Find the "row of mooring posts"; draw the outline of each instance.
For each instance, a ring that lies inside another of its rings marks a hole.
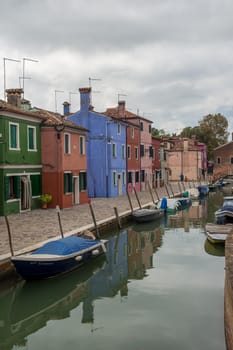
[[[14,256],[14,252],[12,239],[11,230],[8,218],[8,216],[4,216],[6,224],[8,236],[9,245],[10,249],[11,255]],[[96,219],[95,215],[91,202],[89,202],[89,206],[93,221],[95,229],[95,237],[99,239],[100,239],[100,235],[99,230]],[[62,238],[64,238],[64,233],[62,225],[61,216],[61,211],[59,206],[57,204],[56,209],[56,211],[58,219],[59,228],[60,232]],[[114,210],[116,218],[117,225],[120,230],[122,228],[121,221],[119,216],[118,211],[116,207],[114,207]]]

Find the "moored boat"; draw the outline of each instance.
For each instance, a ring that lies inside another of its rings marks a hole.
[[[160,209],[150,209],[144,208],[146,209],[138,209],[132,212],[132,216],[136,222],[141,223],[148,222],[156,220],[160,218],[164,215],[164,211]]]
[[[226,196],[224,198],[222,207],[215,212],[215,215],[217,224],[233,223],[233,197],[231,196]]]
[[[67,272],[79,267],[96,257],[106,252],[106,246],[107,240],[95,240],[83,238],[75,236],[71,236],[69,237],[63,238],[51,241],[45,244],[31,253],[12,256],[11,260],[18,274],[25,280],[50,278]]]
[[[212,243],[216,244],[220,243],[224,244],[227,236],[227,234],[219,233],[212,233],[206,232],[207,236],[207,239]]]

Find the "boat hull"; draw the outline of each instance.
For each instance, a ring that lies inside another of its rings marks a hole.
[[[97,241],[100,242],[85,250],[70,254],[66,256],[62,255],[36,254],[28,254],[16,256],[12,256],[11,260],[17,272],[23,279],[27,280],[44,279],[54,277],[63,274],[80,267],[96,257],[102,254],[106,251],[105,245],[107,241]]]
[[[207,238],[211,243],[216,244],[225,244],[225,239],[226,241],[227,234],[225,234],[219,233],[221,234],[213,233],[214,234],[207,232]]]
[[[158,219],[162,217],[164,213],[164,211],[159,209],[139,209],[137,210],[132,212],[132,216],[137,223],[141,223],[150,222]]]

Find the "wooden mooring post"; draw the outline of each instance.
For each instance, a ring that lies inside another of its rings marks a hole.
[[[9,223],[8,218],[9,217],[5,216],[4,215],[7,228],[8,236],[9,244],[12,257],[14,254],[12,242],[10,227]]]
[[[89,205],[91,213],[95,228],[97,238],[100,238],[99,230],[97,224],[93,208],[91,203],[89,203]]]
[[[133,212],[133,208],[132,203],[130,196],[128,192],[128,190],[126,191],[129,202],[130,208],[131,208],[131,212]]]
[[[60,208],[57,204],[56,209],[57,215],[58,217],[59,227],[62,238],[64,238],[64,235],[61,222],[60,212]]]
[[[152,191],[149,181],[148,182],[148,186],[151,197],[154,204],[155,204],[155,202]]]
[[[133,187],[136,198],[139,205],[140,209],[142,209],[141,204],[139,200],[139,198],[136,191],[135,187]]]
[[[120,228],[122,228],[120,220],[118,213],[118,211],[116,207],[114,207],[114,209],[116,217],[118,228],[122,229]]]

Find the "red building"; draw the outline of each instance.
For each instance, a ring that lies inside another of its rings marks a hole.
[[[160,153],[160,149],[161,139],[158,137],[156,137],[152,136],[152,145],[153,151],[152,164],[153,182],[153,187],[157,187],[160,186],[161,176],[161,164]]]
[[[43,193],[52,194],[52,201],[49,205],[49,207],[53,208],[57,205],[61,208],[67,208],[77,204],[88,203],[87,186],[87,182],[86,141],[86,135],[87,129],[84,128],[66,120],[57,114],[55,114],[45,111],[41,111],[39,112],[46,116],[46,120],[43,124],[41,130],[41,139],[42,148],[41,152],[42,162],[42,189]]]

